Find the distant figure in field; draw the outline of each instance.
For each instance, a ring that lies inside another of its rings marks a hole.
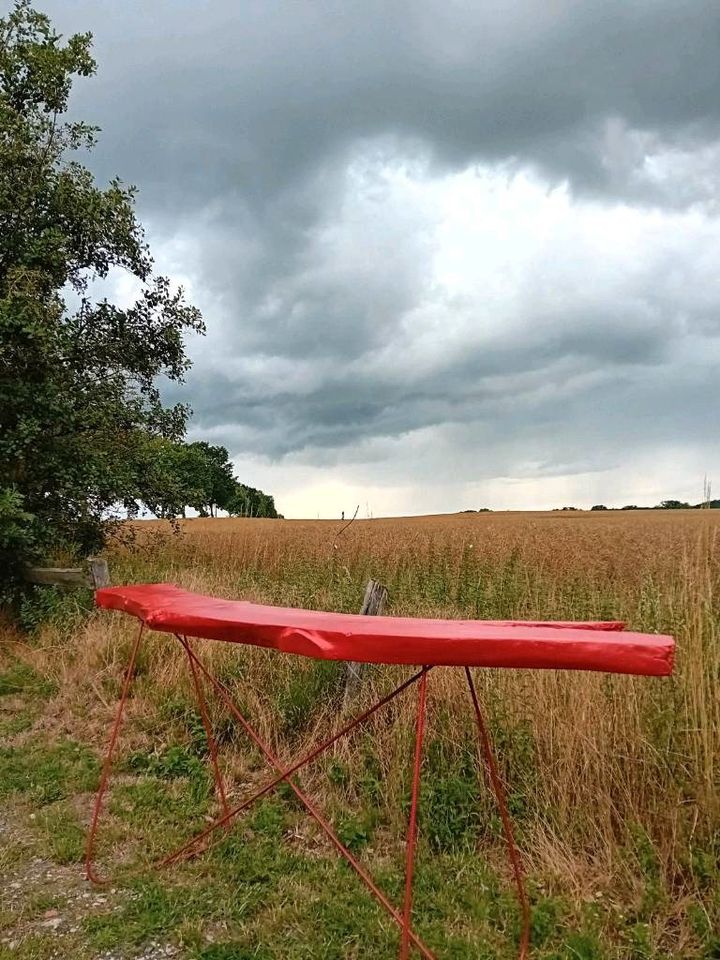
[[[343,522],[345,518],[345,514],[344,509],[341,513],[341,519]]]

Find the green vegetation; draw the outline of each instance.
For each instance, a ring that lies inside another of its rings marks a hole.
[[[202,441],[187,443],[158,438],[149,447],[145,490],[142,497],[143,504],[158,517],[169,518],[184,516],[187,507],[191,507],[203,517],[217,516],[218,510],[223,510],[232,515],[252,517],[277,518],[273,497],[243,484],[235,477],[227,449],[222,446],[214,446]]]
[[[0,800],[19,793],[29,795],[30,799],[41,806],[72,796],[76,793],[95,789],[97,785],[98,766],[95,758],[87,748],[70,740],[61,740],[51,745],[46,744],[42,739],[24,746],[19,750],[13,747],[0,747]]]
[[[33,10],[26,0],[18,0],[10,13],[0,20],[0,341],[3,347],[0,376],[0,504],[5,520],[0,548],[4,565],[16,563],[26,555],[94,550],[101,542],[106,510],[120,503],[132,511],[142,493],[144,453],[150,436],[180,437],[188,412],[184,406],[164,407],[155,383],[157,376],[180,381],[188,365],[184,348],[184,334],[203,330],[200,315],[164,277],[153,276],[152,261],[133,210],[134,190],[116,179],[103,189],[76,157],[78,151],[92,149],[97,129],[66,116],[73,78],[91,76],[95,71],[90,34],[75,34],[63,42],[46,16]],[[127,309],[91,296],[91,280],[107,277],[114,267],[126,271],[142,285],[139,299]]]
[[[176,742],[159,754],[128,753],[121,764],[123,780],[112,789],[111,817],[100,846],[105,861],[111,848],[123,854],[113,866],[112,888],[95,894],[90,907],[73,882],[59,888],[56,880],[27,890],[20,914],[13,908],[0,915],[0,959],[50,960],[55,951],[86,960],[106,952],[129,957],[153,944],[173,944],[185,960],[255,958],[304,960],[395,956],[397,930],[344,863],[332,856],[282,792],[261,801],[203,857],[154,875],[148,871],[150,861],[202,826],[209,809],[209,777],[192,749]],[[435,748],[429,758],[422,821],[430,826],[420,842],[414,901],[418,932],[441,957],[456,960],[509,960],[517,954],[518,909],[507,880],[476,851],[483,826],[476,813],[477,780],[468,755],[465,773]],[[533,957],[543,960],[670,960],[677,955],[657,943],[657,920],[668,907],[657,856],[648,838],[639,833],[631,855],[639,867],[637,899],[633,906],[617,902],[610,886],[584,904],[551,890],[531,875]],[[96,770],[75,743],[48,749],[33,741],[13,749],[11,765],[3,752],[4,800],[32,833],[32,842],[5,862],[8,877],[42,851],[44,870],[80,871],[85,832],[67,795],[94,787]],[[371,866],[386,891],[397,901],[402,891],[403,849],[397,845],[389,856],[379,849],[371,815],[337,812],[334,823],[342,839]],[[689,911],[697,943],[682,956],[699,959],[716,957],[719,944],[705,911]],[[42,932],[48,913],[62,921],[52,934]],[[7,946],[12,929],[24,931],[13,949]],[[51,779],[60,786],[49,794],[45,788]],[[26,777],[34,770],[34,786]],[[715,870],[707,882],[719,879]]]
[[[157,379],[181,381],[190,364],[185,351],[186,336],[204,332],[201,315],[167,279],[157,275],[134,208],[135,190],[117,178],[102,187],[78,158],[94,146],[98,129],[67,115],[73,80],[95,74],[90,33],[61,38],[45,15],[34,10],[28,0],[16,0],[12,11],[0,19],[0,568],[18,578],[27,560],[84,557],[104,544],[112,511],[134,516],[144,503],[163,516],[178,516],[188,504],[212,515],[219,506],[243,515],[276,516],[272,498],[239,483],[232,475],[226,449],[201,442],[182,444],[189,409],[185,404],[163,405]],[[138,299],[127,308],[97,296],[97,284],[115,271],[125,271],[139,287]]]

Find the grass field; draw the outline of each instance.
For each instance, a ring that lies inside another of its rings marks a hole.
[[[549,960],[720,958],[720,824],[718,766],[720,747],[720,511],[482,514],[355,522],[338,537],[342,524],[322,521],[191,520],[174,536],[163,523],[136,524],[134,545],[115,545],[109,554],[114,582],[167,580],[215,595],[342,611],[357,611],[368,577],[389,587],[390,613],[475,618],[626,619],[634,629],[674,633],[678,642],[676,674],[666,679],[541,672],[477,671],[477,683],[489,714],[528,875],[534,910],[532,956]],[[264,801],[206,856],[153,875],[148,862],[203,825],[214,807],[202,731],[176,641],[152,633],[143,650],[98,853],[102,868],[113,877],[109,887],[91,889],[82,878],[82,849],[100,757],[133,631],[133,621],[120,615],[85,613],[81,596],[36,595],[22,611],[29,635],[5,626],[0,634],[0,870],[0,958],[195,958],[199,960],[323,960],[395,957],[397,931],[282,789]],[[519,924],[496,811],[479,772],[465,690],[455,672],[438,670],[431,675],[415,904],[418,930],[442,959],[509,958],[516,954]],[[395,706],[301,777],[348,844],[399,900],[414,712],[412,698]],[[258,650],[207,644],[207,657],[285,759],[338,724],[343,678],[338,666]],[[223,762],[238,797],[265,775],[258,755],[211,702],[222,741]],[[372,668],[356,707],[406,674],[404,668]]]

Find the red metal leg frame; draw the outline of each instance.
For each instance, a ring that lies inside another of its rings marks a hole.
[[[93,861],[94,845],[103,798],[107,788],[114,750],[122,722],[123,714],[136,664],[138,652],[145,624],[141,623],[132,648],[122,687],[120,699],[113,724],[103,765],[98,790],[95,798],[91,822],[86,844],[85,859],[86,875],[89,880],[97,884],[103,883],[94,870]]]
[[[219,768],[216,741],[214,736],[200,677],[196,665],[195,660],[191,655],[189,645],[186,639],[183,644],[185,648],[198,704],[207,739],[217,794],[224,814],[229,813],[229,806],[222,776]]]
[[[498,773],[488,729],[483,717],[470,669],[464,667],[473,705],[485,761],[490,781],[500,813],[509,857],[515,881],[522,919],[521,935],[518,960],[525,960],[528,954],[530,934],[530,909],[524,885],[523,874],[520,856],[515,843],[511,820],[502,783]]]
[[[176,636],[186,653],[196,695],[206,734],[215,783],[222,814],[205,829],[162,860],[158,866],[168,865],[206,850],[214,842],[210,838],[221,828],[227,826],[258,799],[270,792],[282,782],[286,782],[341,855],[357,873],[376,899],[398,925],[401,932],[399,960],[408,960],[413,946],[425,960],[436,960],[435,956],[411,928],[412,886],[417,838],[417,817],[426,715],[427,679],[430,667],[424,667],[289,767],[285,767],[254,729],[233,701],[229,690],[198,659],[185,636]],[[410,812],[406,850],[406,872],[404,900],[402,913],[394,907],[369,874],[342,842],[312,801],[292,779],[292,775],[315,759],[341,738],[354,730],[401,693],[419,680]],[[240,804],[230,808],[217,759],[217,746],[212,730],[201,675],[213,688],[275,771],[277,775]],[[523,916],[523,926],[519,958],[525,960],[529,941],[529,909],[523,886],[522,873],[501,783],[498,776],[486,727],[482,715],[470,672],[465,670],[475,711],[479,734],[492,786],[499,805]],[[135,665],[142,632],[141,628],[133,647],[109,741],[93,813],[86,851],[86,876],[94,882],[100,882],[93,866],[94,843],[104,795],[106,791],[112,759]]]
[[[404,904],[400,951],[400,960],[407,960],[410,946],[409,942],[411,909],[412,903],[412,884],[414,869],[414,859],[417,836],[417,815],[422,757],[422,749],[425,725],[427,678],[426,672],[420,679],[416,726],[415,749],[409,823],[406,856],[406,875]]]
[[[396,910],[375,883],[370,875],[337,836],[330,825],[307,795],[290,779],[291,775],[321,754],[340,738],[353,730],[410,685],[420,680],[418,719],[420,744],[416,744],[416,772],[414,777],[413,796],[416,807],[420,765],[419,761],[424,723],[427,674],[430,668],[423,668],[296,763],[284,771],[279,760],[262,740],[234,703],[227,688],[210,673],[189,647],[186,637],[178,637],[195,664],[213,686],[228,708],[278,773],[277,777],[227,814],[216,821],[190,841],[161,861],[161,866],[173,863],[187,854],[192,854],[195,846],[283,781],[288,784],[340,853],[358,874],[374,896],[401,928],[404,941],[412,942],[426,960],[436,960],[435,956],[409,927],[409,894],[406,888],[406,903],[407,919]],[[416,833],[414,829],[408,839],[408,860],[413,862]],[[400,956],[407,957],[407,951]]]

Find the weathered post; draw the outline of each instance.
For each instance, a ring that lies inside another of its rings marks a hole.
[[[89,579],[91,585],[94,589],[98,589],[110,586],[111,584],[108,563],[106,559],[94,557],[88,560]]]
[[[374,616],[381,615],[388,596],[388,590],[379,582],[371,579],[367,584],[360,614]],[[346,662],[346,676],[343,700],[343,709],[347,708],[358,691],[363,674],[368,665],[364,663]]]

